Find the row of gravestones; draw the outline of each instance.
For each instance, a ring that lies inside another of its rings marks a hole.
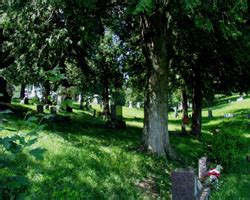
[[[208,170],[207,165],[207,157],[203,157],[199,159],[198,179],[197,177],[194,170],[192,169],[178,169],[173,172],[171,176],[172,180],[172,200],[207,200],[209,199],[210,191],[210,187],[203,185],[202,182],[205,178],[207,174]]]
[[[140,109],[142,107],[142,103],[141,102],[137,102],[136,104],[136,108]],[[134,106],[133,102],[131,101],[129,101],[129,105],[128,106],[129,108],[133,108]]]
[[[38,104],[36,108],[38,113],[44,113],[44,109],[50,110],[50,112],[52,115],[56,115],[57,113],[57,108],[56,106],[52,106],[46,105]],[[29,103],[29,99],[27,97],[23,97],[25,98],[20,102],[26,105],[30,104]]]
[[[50,109],[50,113],[53,115],[56,115],[57,113],[57,108],[58,107],[54,106],[47,107],[47,105],[43,106],[45,105],[37,105],[37,112],[40,113],[44,113],[44,108],[49,109]]]

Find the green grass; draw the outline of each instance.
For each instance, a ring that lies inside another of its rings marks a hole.
[[[38,142],[32,146],[46,149],[43,160],[36,160],[26,152],[22,157],[22,165],[16,170],[19,175],[23,175],[27,177],[29,181],[29,186],[24,196],[29,196],[30,199],[138,199],[143,198],[150,199],[154,196],[169,196],[169,173],[170,169],[165,160],[141,152],[139,148],[141,137],[141,129],[136,127],[129,127],[124,130],[110,130],[106,128],[104,123],[101,119],[95,118],[81,111],[78,111],[71,115],[70,121],[63,121],[55,123],[48,122],[46,127],[39,135]],[[6,117],[5,127],[7,130],[0,132],[1,136],[11,135],[15,133],[28,132],[29,128],[18,118],[10,115]],[[144,183],[150,182],[150,180],[154,180],[152,184],[143,188],[139,186]],[[0,173],[4,173],[4,169]]]
[[[173,113],[169,113],[169,124],[170,138],[179,158],[179,162],[170,162],[141,151],[140,146],[143,122],[143,110],[124,108],[123,114],[128,126],[125,130],[111,130],[106,128],[103,119],[92,117],[92,111],[83,111],[75,109],[73,114],[61,114],[70,117],[56,122],[46,122],[46,126],[39,134],[39,140],[32,146],[45,148],[44,159],[38,161],[26,151],[18,157],[19,163],[14,172],[6,171],[6,169],[0,169],[1,177],[6,173],[15,173],[19,175],[23,175],[28,178],[29,184],[23,195],[32,199],[154,199],[159,198],[170,199],[170,173],[175,168],[192,166],[196,168],[198,158],[204,154],[205,148],[201,142],[195,138],[179,134],[181,121],[173,117]],[[240,102],[227,103],[226,99],[222,99],[215,105],[213,113],[214,119],[206,118],[207,110],[203,110],[203,139],[215,138],[213,131],[218,129],[225,134],[238,137],[242,144],[239,155],[239,164],[235,165],[232,170],[224,170],[221,179],[223,183],[221,189],[213,192],[212,199],[224,200],[231,199],[248,199],[250,186],[249,169],[249,163],[244,159],[248,152],[250,132],[246,124],[250,122],[245,115],[250,112],[250,98]],[[6,115],[4,123],[5,130],[0,132],[0,137],[28,131],[33,128],[23,122],[21,116]],[[222,116],[226,113],[236,114],[234,118],[227,119]],[[93,109],[100,110],[99,106],[93,105]],[[27,107],[35,109],[35,105]],[[79,107],[75,103],[75,108]]]

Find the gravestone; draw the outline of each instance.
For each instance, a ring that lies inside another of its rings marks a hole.
[[[197,179],[194,171],[193,170],[185,169],[179,169],[175,171],[174,171],[171,176],[172,180],[172,200],[195,200],[198,196],[197,183]]]
[[[57,98],[57,105],[60,106],[61,106],[62,102],[63,102],[64,96],[60,95],[58,95]]]
[[[243,101],[244,100],[243,96],[240,96],[237,100],[237,102]]]
[[[233,118],[235,116],[233,114],[229,113],[228,114],[224,114],[224,118]]]
[[[28,97],[24,97],[23,101],[25,105],[29,105],[29,101]]]
[[[39,104],[38,106],[37,104],[37,112],[39,113],[43,113],[44,112],[44,108],[43,105]]]
[[[56,115],[57,113],[57,107],[53,106],[50,107],[50,112],[52,115]]]
[[[111,107],[111,120],[115,120],[122,121],[123,119],[123,115],[122,106],[118,105],[116,105],[112,104]]]
[[[177,106],[179,111],[182,111],[183,107],[182,103],[179,103],[178,106]]]
[[[29,95],[30,98],[34,98],[37,97],[35,87],[33,84],[32,87],[31,91]]]
[[[80,102],[80,108],[79,106],[80,110],[83,110],[84,106],[83,105],[83,101]]]
[[[174,117],[177,118],[178,118],[179,115],[178,114],[177,107],[174,107]]]
[[[208,118],[213,118],[212,110],[210,109],[208,109]]]
[[[124,120],[123,119],[123,113],[122,106],[118,105],[116,105],[116,119],[120,121]]]
[[[141,103],[139,102],[137,102],[136,106],[139,110],[141,107]]]
[[[90,103],[88,99],[85,106],[86,110],[89,110],[90,108]]]
[[[47,104],[44,106],[46,110],[49,110],[49,107],[51,107]]]
[[[129,101],[129,108],[133,108],[133,104],[132,101]]]
[[[119,128],[117,129],[122,128],[120,129],[125,128],[126,128],[126,124],[124,120],[123,122],[122,111],[122,106],[118,105],[116,105],[112,104],[111,107],[111,122],[109,122],[108,126],[114,128]]]
[[[79,94],[78,99],[78,103],[81,103],[82,101],[82,96],[83,95]]]
[[[82,95],[79,95],[78,101],[80,105],[79,109],[80,107],[80,110],[83,110],[84,108],[84,104],[83,106],[84,100],[82,97]]]
[[[198,162],[198,177],[200,180],[204,180],[206,178],[208,169],[207,168],[207,157],[201,157]]]
[[[94,104],[98,104],[98,95],[94,95],[93,102]]]

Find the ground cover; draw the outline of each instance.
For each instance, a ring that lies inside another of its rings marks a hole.
[[[101,117],[92,117],[92,110],[88,111],[74,110],[74,114],[61,114],[62,118],[56,121],[47,120],[42,123],[47,125],[39,132],[37,141],[17,156],[12,165],[16,164],[16,167],[9,170],[5,168],[0,169],[0,180],[4,181],[6,177],[13,175],[23,176],[27,178],[24,187],[17,187],[9,192],[14,196],[18,194],[31,199],[146,199],[160,198],[168,199],[170,195],[170,173],[174,168],[191,166],[197,168],[197,159],[202,155],[211,153],[212,163],[223,162],[226,166],[221,179],[223,183],[219,191],[213,193],[212,199],[246,199],[250,196],[249,191],[249,164],[246,160],[246,156],[249,152],[249,139],[250,133],[248,125],[249,121],[246,116],[249,112],[250,104],[250,98],[243,101],[227,103],[224,99],[214,107],[213,112],[214,118],[208,120],[206,108],[203,112],[203,137],[199,140],[190,136],[184,136],[180,134],[180,128],[181,120],[173,118],[173,113],[169,113],[169,127],[171,140],[178,156],[178,161],[168,161],[151,155],[141,150],[140,145],[143,121],[143,110],[124,108],[124,117],[128,126],[125,130],[113,130],[107,129]],[[19,133],[27,133],[36,127],[36,123],[27,123],[23,121],[24,116],[17,116],[11,114],[3,116],[3,129],[0,133],[0,137],[10,136]],[[41,159],[37,159],[28,153],[29,148],[36,148],[45,149]],[[223,118],[226,113],[234,113],[234,118]],[[0,151],[2,157],[10,155]],[[99,110],[98,105],[93,105],[93,109]],[[35,109],[35,105],[27,107]],[[15,105],[19,105],[16,101]]]

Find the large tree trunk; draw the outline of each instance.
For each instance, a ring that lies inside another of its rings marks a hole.
[[[183,86],[182,91],[182,133],[186,134],[187,132],[185,126],[189,123],[188,112],[188,104],[187,91],[185,86]]]
[[[8,93],[7,88],[7,81],[2,77],[0,77],[0,102],[5,103],[11,103],[11,97]]]
[[[202,87],[200,70],[197,68],[195,71],[193,85],[193,93],[192,104],[193,106],[192,119],[191,134],[198,137],[199,136],[201,135],[201,131],[202,115],[202,97],[203,99],[202,92],[201,87]]]
[[[147,77],[148,77],[145,97],[144,118],[143,141],[146,148],[152,152],[162,156],[168,155],[173,158],[175,157],[172,149],[170,145],[168,130],[168,107],[167,103],[168,97],[168,67],[169,65],[167,52],[166,27],[166,23],[165,16],[159,12],[157,12],[149,17],[145,16],[146,15],[142,16],[141,21],[143,28],[142,34],[145,44],[144,54],[146,58],[148,70],[147,71]]]

